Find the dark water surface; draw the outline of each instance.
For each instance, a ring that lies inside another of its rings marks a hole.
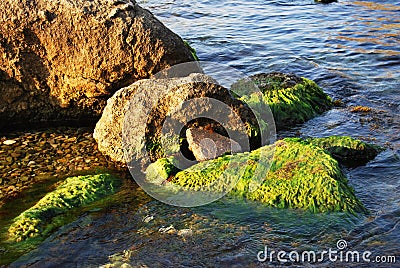
[[[316,4],[312,1],[263,1],[259,0],[239,1],[188,1],[184,0],[168,1],[149,0],[139,2],[195,48],[201,60],[217,62],[236,68],[247,75],[263,72],[278,71],[291,72],[313,79],[334,99],[340,99],[346,107],[336,108],[279,136],[292,136],[298,133],[302,136],[350,135],[388,148],[367,165],[345,171],[358,196],[370,211],[370,215],[351,216],[340,213],[318,214],[293,210],[272,209],[256,203],[223,199],[206,206],[192,209],[171,207],[150,199],[140,190],[132,191],[132,196],[106,212],[88,213],[50,237],[38,248],[16,262],[13,266],[30,265],[37,267],[56,266],[81,267],[128,263],[134,267],[246,267],[271,266],[280,264],[277,260],[257,262],[257,253],[266,246],[271,250],[299,251],[312,250],[318,252],[331,248],[336,251],[338,239],[347,241],[347,250],[372,251],[371,260],[375,260],[375,256],[398,256],[395,264],[344,262],[324,260],[316,263],[304,263],[311,267],[400,267],[400,106],[400,1],[341,1],[328,5]],[[374,110],[367,115],[352,113],[350,107],[357,105],[369,106]],[[303,263],[289,263],[283,265],[302,266]],[[159,228],[173,226],[169,231]]]

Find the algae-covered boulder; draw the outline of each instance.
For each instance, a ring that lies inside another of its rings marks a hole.
[[[73,177],[68,178],[64,181],[53,191],[47,194],[32,207],[20,214],[14,221],[8,230],[10,238],[16,241],[20,241],[25,239],[43,235],[44,236],[54,229],[62,225],[63,220],[58,217],[72,209],[81,207],[106,196],[114,193],[119,184],[118,180],[110,174],[101,174],[97,175],[93,175]]]
[[[365,164],[369,161],[375,158],[382,149],[375,145],[369,144],[359,140],[352,138],[348,136],[329,136],[331,137],[317,138],[309,138],[305,140],[312,144],[320,147],[326,150],[336,159],[342,164],[346,166],[357,166]]]
[[[263,73],[251,76],[249,80],[241,80],[231,86],[231,90],[241,97],[239,99],[254,106],[259,106],[263,110],[262,106],[269,105],[274,117],[277,130],[286,129],[291,127],[297,124],[302,123],[326,111],[332,106],[332,102],[329,96],[323,92],[321,88],[314,82],[306,78],[302,78],[292,74],[286,74],[277,72],[273,72],[267,74]],[[248,89],[252,86],[252,82],[261,90],[263,97],[256,92],[249,94],[245,92],[254,92]]]
[[[181,186],[185,189],[198,190],[202,187],[212,186],[213,190],[224,191],[226,182],[236,181],[236,185],[229,194],[263,202],[268,205],[281,208],[296,208],[320,212],[334,211],[361,212],[365,211],[362,203],[358,200],[344,175],[339,167],[338,162],[334,159],[323,149],[297,138],[287,138],[272,145],[265,146],[251,152],[241,153],[234,155],[226,155],[213,160],[202,162],[175,174],[168,174],[169,180],[165,183],[166,187],[170,184]],[[160,173],[165,170],[160,162],[149,166]],[[262,156],[274,154],[272,162],[265,161]],[[256,181],[260,182],[259,187],[253,190],[251,185]],[[151,179],[154,180],[154,173]]]

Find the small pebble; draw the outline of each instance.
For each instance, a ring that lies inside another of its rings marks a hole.
[[[154,217],[152,216],[146,216],[143,220],[143,222],[147,223],[154,219]]]
[[[171,234],[176,233],[176,229],[171,225],[168,227],[161,227],[159,230],[160,233],[164,233]]]
[[[88,129],[78,132],[76,128],[53,128],[43,131],[17,132],[11,134],[14,139],[0,140],[0,204],[10,198],[18,197],[16,194],[38,182],[56,177],[65,178],[63,177],[72,176],[89,173],[98,170],[98,168],[109,170],[121,174],[121,178],[130,176],[125,167],[121,165],[117,165],[108,160],[97,150],[96,142],[92,136],[92,131]]]
[[[184,237],[191,236],[193,235],[193,231],[190,229],[180,229],[177,234],[180,236]]]
[[[5,145],[11,145],[16,143],[16,141],[14,140],[7,140],[2,143]]]

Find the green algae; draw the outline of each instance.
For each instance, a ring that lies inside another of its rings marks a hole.
[[[366,143],[348,136],[329,136],[331,137],[317,138],[310,138],[305,140],[310,143],[320,147],[326,150],[336,159],[343,165],[352,167],[362,165],[373,159],[381,152],[383,148],[378,147],[378,146]]]
[[[353,213],[366,211],[363,205],[356,197],[354,192],[340,168],[337,161],[323,149],[303,140],[294,138],[287,138],[272,145],[265,146],[251,152],[240,153],[235,155],[226,155],[213,160],[201,162],[182,171],[171,177],[172,174],[168,174],[163,177],[170,177],[170,182],[183,188],[198,191],[209,188],[215,191],[226,191],[226,186],[235,181],[235,185],[230,195],[262,202],[270,206],[280,208],[296,208],[318,212],[341,211]],[[259,180],[260,184],[254,191],[251,187],[255,180]],[[273,162],[265,161],[265,156],[273,154]]]
[[[185,45],[190,51],[192,55],[195,60],[195,61],[199,61],[199,59],[197,55],[196,50],[192,47],[190,45],[187,41],[183,40],[185,41],[183,41]]]
[[[65,223],[64,214],[74,209],[82,207],[107,196],[114,193],[119,185],[119,181],[113,176],[109,174],[101,174],[97,175],[92,175],[72,177],[66,179],[53,191],[47,194],[33,206],[23,212],[15,218],[8,230],[9,238],[15,241],[22,241],[30,238],[34,238],[47,235],[56,228],[61,226]]]
[[[304,122],[326,111],[333,106],[331,98],[312,80],[305,78],[301,78],[294,75],[274,72],[267,74],[258,74],[250,77],[251,82],[255,84],[261,91],[263,96],[260,98],[259,93],[249,89],[248,81],[239,81],[231,86],[231,90],[236,93],[235,96],[252,107],[256,107],[256,111],[264,111],[267,104],[270,108],[275,120],[275,125],[278,130],[285,129]]]
[[[160,184],[166,180],[171,176],[176,174],[179,170],[180,169],[176,168],[177,165],[176,160],[173,156],[168,158],[161,158],[156,161],[148,166],[146,170],[146,179],[150,182],[156,184]]]

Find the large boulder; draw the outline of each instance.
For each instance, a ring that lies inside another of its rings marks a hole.
[[[109,100],[102,116],[95,128],[94,137],[98,143],[98,148],[106,155],[110,156],[113,161],[122,162],[133,160],[141,162],[141,166],[158,159],[178,152],[185,149],[181,141],[185,139],[186,129],[193,127],[201,129],[210,128],[217,133],[233,138],[241,147],[244,151],[249,150],[251,146],[260,147],[260,141],[253,141],[249,136],[253,129],[258,128],[257,120],[252,111],[247,105],[231,96],[228,90],[219,85],[211,78],[202,74],[192,74],[186,77],[181,78],[147,79],[138,81],[118,91]],[[128,158],[124,157],[124,150]]]
[[[167,28],[148,11],[138,6],[134,0],[58,0],[52,1],[42,0],[0,1],[0,56],[0,96],[0,129],[17,124],[23,125],[41,122],[72,122],[94,121],[99,118],[108,98],[117,90],[140,79],[147,78],[168,67],[180,63],[194,60],[191,52],[182,39]]]
[[[206,193],[210,191],[219,192],[226,191],[228,186],[232,186],[231,195],[245,198],[262,202],[270,206],[281,208],[295,208],[309,210],[314,212],[345,211],[352,213],[366,211],[363,205],[356,197],[353,189],[349,184],[338,163],[327,151],[304,140],[296,138],[287,138],[276,142],[274,145],[268,145],[253,151],[231,155],[226,155],[212,160],[201,162],[181,171],[175,168],[178,164],[174,158],[160,159],[150,165],[146,172],[146,180],[150,183],[158,185],[166,190],[170,189],[172,193],[184,190]],[[177,185],[183,188],[178,190]],[[272,155],[273,159],[266,157]]]

